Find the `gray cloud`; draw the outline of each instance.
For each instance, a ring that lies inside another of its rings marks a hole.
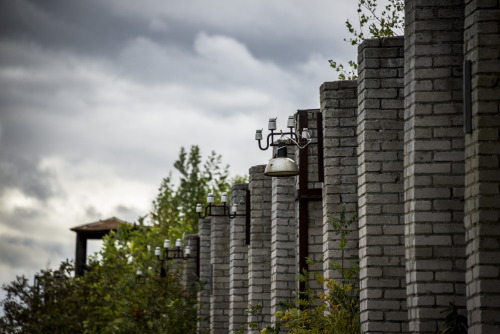
[[[54,182],[54,177],[50,171],[39,168],[39,162],[36,157],[21,155],[6,149],[0,151],[0,196],[4,194],[7,188],[16,188],[20,191],[28,196],[44,201],[55,195],[59,190]]]
[[[212,34],[229,36],[244,43],[256,57],[288,66],[303,60],[312,52],[316,52],[331,56],[346,55],[345,51],[336,47],[335,41],[340,42],[346,31],[344,24],[346,18],[356,16],[351,1],[320,1],[314,4],[298,1],[286,1],[276,2],[260,1],[244,4],[239,2],[217,1],[191,1],[186,3],[157,1],[142,1],[138,4],[131,1],[98,1],[70,2],[62,0],[52,1],[15,1],[1,0],[0,5],[0,17],[2,24],[1,37],[18,39],[35,40],[49,47],[68,49],[87,54],[100,55],[104,57],[116,56],[127,41],[146,36],[161,45],[174,45],[189,53],[192,47],[192,42],[197,34],[202,31]]]
[[[328,68],[327,58],[349,59],[355,51],[342,41],[347,8],[355,16],[355,4],[350,0],[337,1],[319,0],[313,3],[297,0],[235,2],[226,0],[159,1],[107,0],[68,1],[0,0],[0,267],[2,283],[21,273],[30,273],[50,262],[54,265],[65,258],[73,256],[74,236],[70,227],[114,216],[131,221],[147,213],[162,178],[170,172],[181,146],[199,145],[206,155],[212,150],[223,155],[225,163],[229,163],[234,174],[245,174],[251,166],[267,160],[270,154],[256,149],[253,139],[254,129],[265,127],[268,118],[277,116],[280,123],[298,109],[319,107],[318,89],[322,82],[335,79],[335,73]]]
[[[15,268],[21,268],[29,266],[42,269],[45,263],[39,261],[45,256],[56,260],[68,255],[68,249],[63,247],[59,244],[54,243],[49,240],[46,241],[38,240],[34,238],[24,236],[20,237],[0,235],[0,252],[2,255],[0,259],[0,265],[6,265]],[[57,265],[57,261],[54,263],[53,264]]]

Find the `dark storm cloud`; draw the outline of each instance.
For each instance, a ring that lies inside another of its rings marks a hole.
[[[0,0],[0,279],[4,282],[13,278],[14,274],[33,271],[43,267],[48,259],[53,265],[74,253],[74,234],[69,231],[70,227],[115,216],[131,222],[147,213],[162,177],[170,171],[181,146],[200,145],[205,154],[213,150],[221,153],[237,174],[247,173],[250,165],[262,162],[252,139],[255,128],[264,126],[268,117],[278,116],[281,123],[295,110],[318,107],[318,88],[321,83],[334,77],[325,58],[349,54],[335,40],[341,40],[345,15],[342,11],[352,0],[318,0],[313,3],[300,0],[262,0],[242,1],[220,0],[159,1],[153,0]]]
[[[68,250],[57,243],[54,243],[49,240],[38,240],[28,236],[12,236],[0,235],[0,254],[3,254],[0,258],[0,265],[6,265],[15,268],[20,268],[28,266],[35,266],[39,269],[45,265],[39,262],[41,257],[33,256],[34,254],[43,255],[48,255],[55,259],[67,255]]]
[[[38,209],[32,208],[19,208],[19,207],[12,210],[12,212],[0,212],[0,219],[1,225],[7,227],[12,231],[16,231],[24,233],[28,232],[32,232],[41,226],[36,224],[37,220],[44,214]]]
[[[105,2],[88,0],[84,1],[68,1],[64,0],[46,1],[31,1],[21,0],[17,1],[4,0],[0,2],[0,19],[2,23],[0,31],[0,38],[7,40],[16,40],[35,41],[49,48],[64,49],[70,49],[74,51],[92,54],[99,54],[108,56],[128,37],[132,31],[141,31],[141,26],[139,21],[131,19],[124,19],[110,14]]]
[[[39,207],[32,206],[34,207],[16,207],[9,210],[0,210],[0,235],[5,236],[12,236],[30,238],[35,237],[45,242],[60,245],[59,235],[57,235],[60,227],[47,222],[48,213],[43,206]],[[66,232],[69,235],[69,228]]]
[[[162,45],[173,45],[186,51],[190,50],[196,35],[201,32],[206,32],[211,34],[229,36],[244,43],[256,57],[286,66],[305,60],[310,53],[321,53],[344,52],[333,46],[332,40],[340,39],[339,35],[345,35],[344,20],[337,20],[336,17],[346,17],[341,13],[346,6],[337,2],[333,5],[325,1],[320,5],[329,5],[322,14],[309,4],[294,4],[296,10],[282,13],[278,23],[275,19],[281,11],[277,5],[261,3],[257,4],[263,7],[260,12],[248,12],[238,3],[225,3],[217,8],[210,4],[195,3],[191,6],[182,6],[177,3],[160,1],[146,6],[150,12],[140,12],[142,8],[137,8],[137,15],[125,12],[120,7],[127,7],[127,1],[118,2],[95,0],[78,1],[56,0],[50,1],[0,0],[0,39],[11,39],[33,40],[48,47],[70,49],[76,52],[106,57],[118,56],[121,49],[128,41],[138,37],[146,37]],[[175,7],[182,7],[182,12],[176,14]],[[212,15],[216,19],[208,19]]]
[[[35,157],[25,156],[10,151],[5,149],[0,149],[0,196],[2,196],[7,189],[16,189],[28,196],[36,198],[39,200],[44,201],[55,195],[58,189],[54,183],[54,178],[50,171],[44,170],[39,167],[39,162]]]

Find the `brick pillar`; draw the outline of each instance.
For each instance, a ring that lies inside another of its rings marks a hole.
[[[211,234],[211,219],[200,219],[198,225],[198,232],[200,245],[199,256],[200,274],[199,278],[203,285],[203,290],[198,293],[199,311],[199,315],[198,328],[200,333],[209,328],[210,318],[210,296],[212,291],[210,266],[211,244],[210,234]]]
[[[248,277],[249,281],[248,294],[248,303],[253,306],[262,305],[262,311],[263,317],[259,317],[249,314],[248,321],[255,322],[263,321],[263,323],[270,323],[271,319],[270,303],[271,261],[271,177],[265,176],[264,174],[265,165],[250,167],[249,176],[249,183],[251,202],[251,224],[250,243],[248,253]]]
[[[229,220],[227,217],[215,216],[211,216],[211,243],[210,262],[212,274],[212,292],[210,296],[210,312],[211,316],[210,329],[211,334],[226,334],[229,330]],[[223,209],[218,207],[212,207],[212,214],[223,214]]]
[[[500,333],[500,180],[500,58],[500,13],[498,1],[467,0],[465,10],[465,59],[471,62],[471,77],[463,79],[471,84],[471,103],[467,106],[472,114],[472,132],[465,134],[465,169],[466,173],[465,184],[465,216],[467,263],[466,284],[469,333]]]
[[[335,82],[325,82],[320,88],[320,97],[323,122],[324,181],[322,190],[323,222],[323,254],[324,258],[323,271],[326,278],[340,278],[339,273],[331,269],[330,262],[341,262],[341,254],[339,246],[340,235],[336,234],[332,229],[329,217],[339,217],[343,205],[346,210],[346,216],[351,217],[357,210],[357,154],[356,150],[357,144],[356,130],[357,122],[357,81],[337,81]],[[358,243],[357,222],[350,227],[355,231],[348,236],[350,240],[344,249],[346,258],[358,253]]]
[[[271,315],[280,310],[277,304],[282,301],[292,301],[297,297],[291,293],[296,290],[297,269],[295,263],[296,241],[295,218],[295,177],[283,177],[285,178],[272,177],[272,197],[271,246]],[[277,317],[272,317],[273,324]]]
[[[403,156],[403,37],[365,40],[358,49],[359,78],[358,83],[358,167],[359,229],[360,289],[361,333],[395,333],[408,332],[407,321],[404,246]]]
[[[460,307],[465,306],[465,244],[463,217],[464,162],[464,147],[462,103],[463,23],[464,8],[462,0],[443,0],[439,1],[407,0],[405,4],[406,25],[405,34],[405,142],[404,175],[406,240],[407,302],[409,313],[409,331],[415,333],[435,333],[441,330],[444,317],[440,312],[453,300]]]
[[[184,243],[183,247],[189,245],[191,252],[188,259],[183,262],[183,280],[186,284],[187,288],[194,293],[196,286],[195,284],[198,279],[197,264],[197,256],[199,244],[199,235],[190,234],[185,236]]]
[[[238,216],[230,220],[230,263],[229,272],[230,276],[229,289],[229,333],[233,333],[236,330],[240,330],[242,325],[247,325],[247,315],[245,311],[248,306],[248,246],[246,242],[246,216]],[[235,184],[231,190],[231,204],[239,204],[237,214],[250,214],[250,212],[246,212],[246,195],[248,188],[248,184]]]

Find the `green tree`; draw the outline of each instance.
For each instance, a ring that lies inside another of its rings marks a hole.
[[[154,245],[162,244],[165,236],[158,227],[145,226],[141,223],[135,226],[120,226],[116,232],[105,237],[100,255],[100,261],[94,260],[88,273],[79,279],[81,284],[79,288],[86,297],[85,304],[85,311],[88,315],[84,321],[84,333],[194,333],[196,329],[197,312],[196,290],[182,283],[179,274],[179,263],[170,262],[166,264],[170,269],[165,277],[160,277],[161,263],[154,257]],[[141,270],[143,274],[142,279],[138,281],[137,269]]]
[[[80,333],[83,329],[81,319],[83,313],[78,292],[74,287],[72,278],[73,266],[67,261],[63,261],[57,270],[43,270],[35,275],[35,281],[33,285],[29,285],[29,280],[24,276],[18,276],[10,284],[2,286],[7,294],[5,299],[0,301],[0,305],[5,313],[0,319],[0,333],[28,333]]]
[[[358,0],[357,12],[358,16],[358,25],[357,29],[348,19],[345,23],[351,37],[343,39],[347,42],[354,46],[360,45],[365,39],[390,37],[404,34],[404,0],[388,0],[385,6],[380,5],[380,0]],[[339,80],[353,80],[357,78],[357,61],[353,60],[348,61],[348,66],[333,60],[329,60],[330,65],[338,74]]]
[[[174,166],[180,174],[179,185],[174,185],[170,175],[162,181],[158,195],[154,201],[151,214],[153,225],[144,225],[145,217],[140,217],[136,224],[123,225],[103,238],[103,245],[97,256],[91,256],[88,265],[89,269],[83,276],[73,279],[70,274],[75,270],[66,260],[57,271],[46,270],[37,275],[37,286],[30,286],[27,279],[22,276],[2,288],[7,291],[7,298],[0,302],[5,315],[0,318],[0,333],[7,333],[163,333],[174,334],[195,333],[197,321],[197,305],[196,294],[201,284],[194,278],[187,283],[179,275],[182,270],[182,261],[159,262],[154,253],[155,247],[162,246],[165,239],[182,238],[184,233],[196,233],[198,217],[195,208],[196,202],[204,203],[207,193],[212,192],[218,196],[229,189],[228,166],[223,166],[221,156],[212,152],[203,163],[198,146],[192,146],[188,154],[183,147]],[[137,269],[142,271],[141,280],[137,279]],[[163,269],[168,269],[166,275],[160,275]]]
[[[198,215],[195,210],[197,203],[206,204],[206,198],[209,193],[213,193],[218,200],[223,192],[229,192],[230,187],[229,180],[229,165],[223,165],[221,156],[212,151],[203,163],[199,146],[191,146],[189,153],[182,146],[178,158],[174,164],[175,169],[179,172],[180,177],[177,187],[172,181],[172,174],[164,178],[159,189],[159,193],[153,203],[153,207],[151,214],[153,223],[161,227],[162,231],[166,233],[171,241],[181,237],[186,233],[191,233],[196,234],[198,231]]]
[[[104,238],[103,245],[98,257],[90,257],[89,269],[82,277],[71,278],[74,268],[69,262],[63,262],[57,271],[43,270],[36,275],[36,284],[30,285],[27,278],[20,276],[8,285],[2,286],[8,295],[0,304],[5,313],[0,319],[0,333],[12,334],[23,333],[85,333],[144,333],[187,334],[196,332],[197,314],[197,306],[196,295],[198,284],[195,279],[186,284],[180,277],[182,263],[170,261],[167,265],[170,269],[164,278],[159,275],[161,264],[154,256],[154,247],[149,246],[161,244],[165,237],[159,227],[144,226],[141,219],[138,225],[124,225]],[[137,281],[137,268],[143,271],[143,280]]]

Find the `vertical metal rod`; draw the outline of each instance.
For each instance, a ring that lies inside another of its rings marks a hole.
[[[308,203],[302,196],[308,187],[308,148],[306,148],[299,151],[299,228],[299,273],[303,273],[304,270],[308,270],[308,266],[305,258],[308,257]],[[308,126],[308,115],[306,110],[299,110],[299,133],[301,133],[303,128]],[[299,282],[299,292],[305,292],[306,285],[305,282]]]
[[[318,158],[318,182],[324,182],[324,162],[323,141],[323,124],[322,113],[318,113],[317,118],[317,136]]]

